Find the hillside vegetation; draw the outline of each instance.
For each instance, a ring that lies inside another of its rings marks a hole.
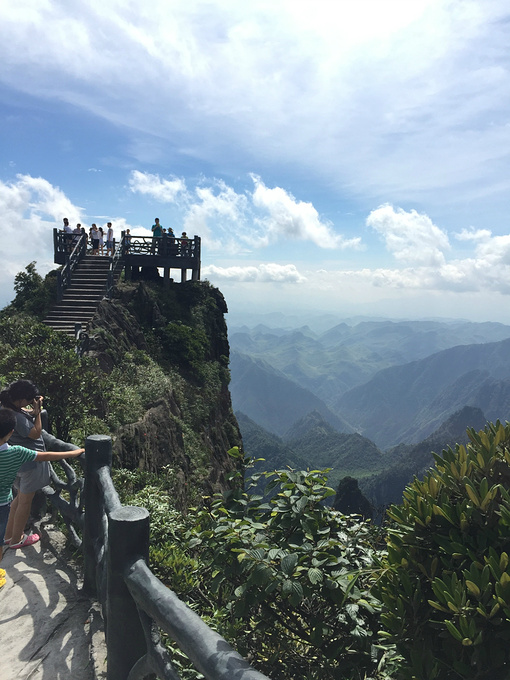
[[[175,481],[175,494],[181,507],[186,507],[192,500],[225,487],[227,474],[232,470],[233,462],[226,451],[242,442],[232,410],[229,391],[228,343],[224,314],[227,308],[221,293],[205,282],[165,286],[159,281],[117,285],[115,299],[101,301],[90,328],[90,351],[81,358],[76,353],[74,340],[43,325],[40,321],[45,312],[41,305],[34,305],[34,300],[52,300],[54,277],[48,276],[44,282],[31,266],[16,278],[17,296],[13,303],[0,312],[0,379],[3,384],[22,377],[32,378],[44,395],[51,426],[58,437],[81,444],[85,436],[92,433],[113,434],[115,465],[154,473],[170,465]]]
[[[258,668],[275,680],[504,680],[510,676],[510,494],[510,426],[496,422],[467,432],[466,445],[457,442],[432,455],[432,468],[406,486],[402,498],[388,509],[387,521],[379,527],[357,515],[348,516],[328,505],[335,495],[324,470],[309,469],[310,448],[315,447],[314,466],[335,465],[337,470],[361,471],[394,461],[393,474],[403,485],[408,463],[425,464],[426,449],[455,439],[466,420],[485,420],[480,410],[463,408],[419,448],[402,446],[385,453],[361,434],[340,432],[317,410],[297,416],[282,438],[262,433],[258,425],[244,416],[239,418],[257,454],[274,455],[275,470],[259,465],[250,479],[229,395],[228,342],[224,320],[226,306],[220,292],[206,283],[191,282],[166,288],[157,281],[118,285],[114,299],[100,303],[92,325],[90,353],[82,358],[75,352],[74,341],[37,322],[43,303],[34,306],[33,300],[52,300],[52,277],[43,281],[29,268],[17,281],[17,298],[0,316],[0,374],[2,383],[24,376],[39,382],[56,434],[81,442],[85,434],[102,431],[114,436],[115,481],[124,503],[144,505],[151,513],[150,561],[157,575]],[[352,477],[345,477],[341,486],[344,501],[368,515],[371,511]],[[197,679],[178,650],[169,645],[172,662],[181,678]],[[499,351],[488,348],[495,360]]]

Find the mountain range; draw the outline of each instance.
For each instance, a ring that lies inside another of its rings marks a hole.
[[[318,334],[307,326],[298,330],[260,326],[231,329],[229,338],[232,349],[231,390],[234,408],[240,410],[264,428],[282,437],[299,419],[316,410],[336,431],[347,433],[355,432],[374,442],[381,449],[388,449],[400,443],[415,444],[429,436],[451,415],[466,406],[478,407],[489,420],[506,420],[510,415],[510,326],[494,323],[419,321],[364,321],[353,326],[345,322]]]
[[[376,516],[380,517],[384,508],[389,504],[401,502],[403,490],[415,475],[422,476],[434,463],[432,452],[440,454],[448,446],[454,448],[456,443],[463,444],[468,442],[467,428],[482,429],[486,422],[484,414],[477,408],[466,407],[451,416],[433,433],[423,441],[415,445],[402,444],[385,452],[380,451],[374,443],[358,434],[337,433],[322,417],[318,412],[313,412],[298,421],[295,426],[283,437],[279,437],[265,430],[240,411],[235,414],[242,434],[245,453],[254,460],[254,472],[271,471],[288,467],[294,469],[328,469],[328,484],[335,489],[347,478],[359,479],[360,489],[376,510]],[[259,491],[263,491],[263,485],[259,485]]]

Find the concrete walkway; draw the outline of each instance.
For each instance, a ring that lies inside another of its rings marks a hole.
[[[0,637],[2,656],[0,667],[0,680],[94,680],[106,677],[104,661],[104,637],[100,631],[102,623],[97,607],[80,592],[81,582],[77,571],[68,564],[63,547],[63,536],[50,525],[42,522],[37,532],[41,534],[41,542],[23,549],[5,551],[1,567],[7,571],[7,583],[0,591]]]

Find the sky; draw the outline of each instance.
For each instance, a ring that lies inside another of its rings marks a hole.
[[[507,0],[213,0],[81,0],[78,4],[62,0],[0,0],[0,229],[4,264],[0,271],[0,307],[12,300],[14,276],[33,260],[42,275],[53,269],[52,230],[66,217],[85,226],[112,221],[117,238],[126,227],[135,235],[147,235],[156,215],[178,235],[183,231],[202,238],[202,275],[223,292],[231,315],[250,311],[384,315],[398,318],[443,317],[510,323],[510,7]]]

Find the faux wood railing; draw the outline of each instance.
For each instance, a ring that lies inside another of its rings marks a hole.
[[[58,257],[63,257],[65,262],[64,266],[57,273],[57,301],[60,302],[63,298],[64,290],[70,286],[73,272],[77,265],[86,254],[87,244],[87,237],[85,233],[78,235],[70,233],[60,232],[54,229],[54,238],[55,262],[59,262]]]
[[[71,536],[82,546],[84,558],[84,591],[98,599],[102,606],[107,646],[107,680],[141,680],[147,677],[156,677],[162,680],[180,680],[169,654],[161,643],[159,630],[163,630],[190,660],[195,668],[208,680],[269,680],[266,676],[255,670],[218,634],[211,629],[149,570],[148,563],[149,541],[149,512],[144,508],[122,505],[111,477],[112,448],[110,436],[94,435],[87,438],[85,448],[85,479],[77,477],[70,465],[64,464],[67,484],[54,475],[54,489],[45,489],[53,505],[59,509],[70,526],[73,522],[84,531],[82,542],[74,528]],[[69,501],[60,497],[60,490],[68,490]],[[48,444],[64,444],[46,435]]]

